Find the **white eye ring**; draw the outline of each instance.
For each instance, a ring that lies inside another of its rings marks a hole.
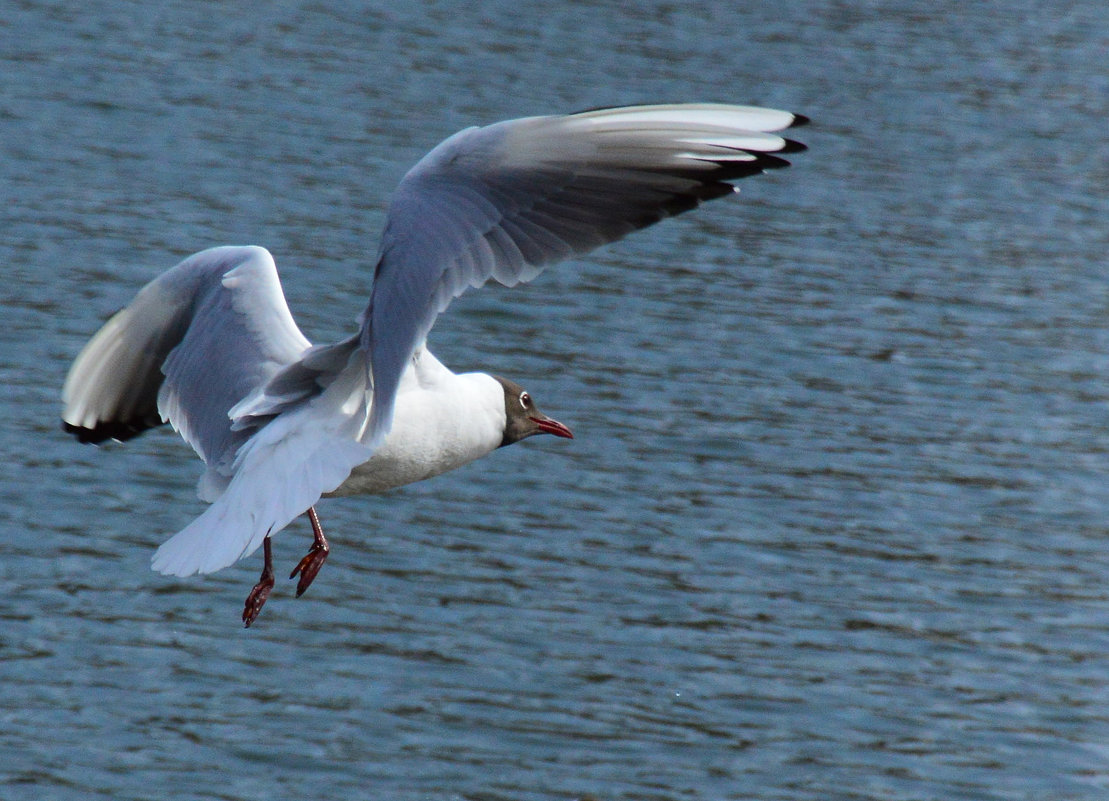
[[[524,391],[519,395],[519,402],[524,410],[530,409],[532,405],[532,401],[530,396],[528,392]]]

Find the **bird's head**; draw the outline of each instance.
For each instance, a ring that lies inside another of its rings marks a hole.
[[[568,427],[541,412],[535,404],[530,394],[516,383],[506,379],[495,377],[503,388],[506,420],[506,424],[501,446],[508,445],[537,434],[551,434],[555,436],[572,439],[573,435]]]

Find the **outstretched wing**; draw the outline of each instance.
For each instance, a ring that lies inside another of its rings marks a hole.
[[[388,431],[401,374],[439,315],[461,292],[492,279],[507,285],[531,279],[547,264],[591,249],[735,190],[729,182],[789,163],[773,153],[800,151],[805,147],[773,133],[805,120],[789,112],[709,103],[604,109],[563,116],[532,117],[464,130],[438,145],[404,177],[391,203],[369,304],[362,318],[361,345],[368,359],[373,391],[370,421],[362,442],[376,448]]]
[[[229,410],[245,396],[264,384],[281,368],[297,360],[310,344],[298,329],[288,309],[271,254],[261,247],[218,247],[195,254],[146,285],[126,308],[114,315],[88,343],[71,367],[63,389],[63,419],[65,428],[83,442],[101,442],[109,438],[125,440],[163,422],[170,422],[211,468],[226,466],[250,432],[233,431]]]
[[[154,569],[180,575],[218,570],[255,549],[267,535],[280,529],[344,480],[352,467],[369,456],[356,435],[365,419],[366,373],[360,363],[342,370],[355,346],[343,343],[316,351],[302,335],[289,312],[271,255],[260,247],[220,247],[194,254],[144,287],[127,307],[112,317],[84,348],[72,367],[63,390],[65,428],[86,443],[129,438],[167,420],[209,465],[198,490],[203,498],[213,502],[206,512],[160,547],[153,560]],[[296,374],[286,395],[271,399],[264,391],[279,372]],[[244,417],[234,413],[241,406],[249,409]],[[313,383],[318,374],[327,385]]]

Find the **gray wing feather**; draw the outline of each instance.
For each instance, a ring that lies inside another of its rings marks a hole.
[[[387,434],[400,375],[439,315],[462,292],[492,279],[508,286],[532,278],[547,264],[589,251],[653,223],[734,191],[731,181],[789,163],[771,153],[803,150],[803,146],[772,133],[804,120],[788,112],[724,105],[676,105],[605,109],[565,116],[525,118],[459,132],[435,148],[404,177],[391,203],[370,301],[362,319],[361,345],[368,357],[374,395],[365,443],[374,446]]]
[[[63,392],[65,428],[83,441],[99,442],[109,438],[126,439],[162,422],[170,422],[211,468],[225,466],[250,432],[233,431],[229,411],[235,404],[267,382],[281,368],[297,360],[310,344],[299,331],[288,309],[272,257],[265,249],[256,247],[220,247],[194,254],[144,287],[127,307],[112,317],[82,351],[70,371]]]

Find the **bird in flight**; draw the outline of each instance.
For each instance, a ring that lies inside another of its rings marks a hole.
[[[293,571],[299,597],[314,580],[330,551],[314,507],[322,497],[379,493],[458,468],[503,446],[543,433],[572,439],[571,429],[541,412],[529,392],[510,380],[481,373],[453,373],[432,355],[424,342],[434,322],[456,296],[491,279],[507,286],[533,279],[550,263],[580,254],[735,190],[735,180],[789,164],[781,155],[806,149],[778,133],[807,120],[790,112],[724,104],[678,104],[608,108],[564,115],[530,117],[462,130],[439,144],[403,177],[389,205],[369,298],[356,332],[335,344],[313,346],[301,333],[288,308],[271,254],[259,246],[216,247],[194,254],[146,285],[94,335],[74,361],[63,387],[63,425],[82,442],[123,441],[167,421],[206,463],[197,494],[211,506],[157,549],[153,569],[176,577],[218,571],[263,547],[264,569],[241,614],[246,627],[252,625],[275,584],[270,538],[303,513],[313,526],[314,544]]]

